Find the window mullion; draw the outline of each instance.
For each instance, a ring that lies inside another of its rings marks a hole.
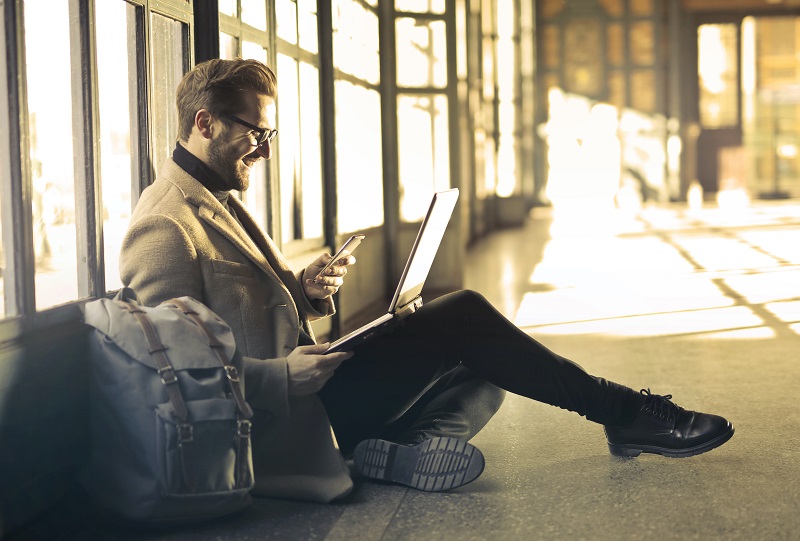
[[[3,217],[9,221],[3,229],[5,237],[9,239],[7,258],[7,268],[4,274],[7,311],[28,317],[35,313],[35,287],[34,278],[35,260],[33,247],[32,204],[32,182],[29,158],[30,154],[29,141],[26,78],[23,68],[26,64],[24,43],[23,6],[18,2],[4,2],[4,22],[6,54],[0,61],[11,60],[6,66],[8,97],[8,108],[3,110],[1,114],[9,114],[2,124],[8,126],[9,169],[8,186],[3,188]]]
[[[73,97],[73,122],[75,186],[75,214],[77,234],[77,270],[79,298],[102,296],[105,292],[102,232],[102,204],[99,179],[99,164],[100,160],[96,62],[93,48],[95,40],[93,0],[69,0],[70,19],[80,24],[70,24],[70,31]]]

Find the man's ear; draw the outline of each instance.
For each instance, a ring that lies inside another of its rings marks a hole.
[[[210,112],[206,109],[199,109],[195,115],[194,124],[201,136],[206,139],[211,139],[212,135],[212,117]]]

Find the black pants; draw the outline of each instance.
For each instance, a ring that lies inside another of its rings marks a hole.
[[[393,331],[357,348],[354,356],[341,365],[319,394],[325,406],[343,453],[349,454],[357,443],[365,438],[378,437],[403,442],[415,442],[430,436],[445,435],[468,439],[475,435],[499,408],[506,391],[576,412],[595,422],[609,425],[626,423],[633,419],[642,404],[641,395],[629,388],[588,374],[577,364],[554,353],[516,327],[477,293],[465,290],[446,295],[426,304]]]

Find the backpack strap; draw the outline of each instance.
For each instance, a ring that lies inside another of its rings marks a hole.
[[[233,365],[224,350],[224,346],[211,331],[196,311],[187,306],[184,302],[177,299],[171,299],[168,303],[174,304],[178,308],[187,316],[192,319],[205,335],[208,341],[208,345],[215,353],[224,367],[225,372],[237,409],[245,419],[250,419],[253,415],[253,410],[245,400],[240,384],[240,380],[237,368]]]
[[[148,347],[148,351],[156,363],[158,372],[165,387],[170,400],[180,421],[185,424],[188,419],[188,410],[179,388],[177,376],[165,353],[166,347],[162,344],[154,326],[143,310],[129,301],[117,301],[130,313],[135,317],[143,330]]]
[[[165,352],[166,348],[161,342],[153,323],[144,311],[137,305],[127,300],[117,300],[119,304],[136,318],[142,329],[148,346],[148,351],[156,363],[158,372],[167,392],[168,398],[173,407],[180,422],[177,425],[178,445],[182,466],[184,483],[191,488],[195,486],[195,476],[184,455],[184,445],[193,441],[193,427],[188,421],[188,410],[179,388],[177,376]]]
[[[215,353],[224,367],[225,372],[237,409],[237,479],[237,487],[248,487],[252,485],[252,476],[249,462],[246,458],[249,454],[252,424],[249,419],[253,416],[253,410],[245,400],[241,387],[238,371],[225,353],[224,346],[211,331],[196,311],[187,306],[182,300],[172,299],[166,302],[173,304],[195,323],[205,335],[209,346]]]

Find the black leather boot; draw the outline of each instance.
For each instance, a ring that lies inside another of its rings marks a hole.
[[[614,456],[635,457],[643,452],[663,455],[669,457],[687,457],[703,453],[722,445],[733,436],[734,430],[730,422],[719,416],[686,410],[671,402],[672,395],[662,395],[651,394],[649,388],[640,391],[645,397],[645,402],[637,416],[632,423],[624,426],[604,426],[610,451]]]

